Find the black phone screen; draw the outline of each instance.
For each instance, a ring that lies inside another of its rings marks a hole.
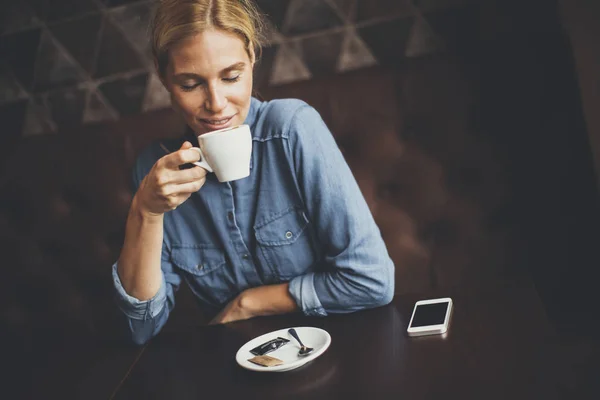
[[[424,304],[418,305],[414,314],[412,322],[411,327],[420,327],[432,325],[440,325],[444,323],[446,315],[448,308],[449,302],[441,302],[443,303]]]

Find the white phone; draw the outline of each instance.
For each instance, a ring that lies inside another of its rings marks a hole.
[[[437,334],[444,334],[447,332],[452,311],[453,303],[451,298],[440,298],[417,301],[414,307],[409,325],[407,331],[409,336],[419,336]]]

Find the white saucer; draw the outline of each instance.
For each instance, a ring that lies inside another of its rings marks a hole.
[[[283,329],[264,334],[251,340],[242,346],[236,354],[236,361],[242,367],[250,370],[262,372],[279,372],[288,371],[299,367],[315,359],[325,352],[331,342],[331,338],[328,332],[318,328],[312,327],[295,327],[297,334],[305,345],[314,349],[308,356],[300,357],[298,353],[300,346],[296,340],[288,334],[288,328]],[[290,342],[276,350],[269,353],[266,355],[278,358],[284,362],[282,365],[266,367],[249,362],[248,359],[255,357],[249,350],[277,337],[281,337],[290,340]]]

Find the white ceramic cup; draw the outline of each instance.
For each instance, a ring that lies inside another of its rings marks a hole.
[[[233,181],[249,176],[250,159],[252,150],[252,139],[250,130],[248,125],[240,125],[206,133],[198,136],[199,147],[194,147],[200,154],[201,160],[194,164],[216,174],[217,179],[221,182]]]

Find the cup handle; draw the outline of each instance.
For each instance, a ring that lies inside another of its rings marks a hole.
[[[207,163],[201,149],[198,147],[192,147],[192,149],[197,150],[200,154],[201,160],[197,162],[193,162],[192,164],[193,164],[200,167],[205,169],[209,172],[213,172],[213,170],[211,166]]]

